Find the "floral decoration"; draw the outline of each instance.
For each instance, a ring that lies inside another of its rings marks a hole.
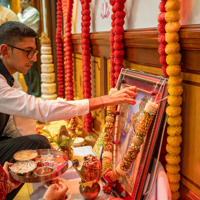
[[[180,46],[179,41],[179,36],[178,32],[180,28],[180,22],[179,24],[180,16],[179,12],[181,4],[179,0],[162,0],[159,6],[161,12],[158,17],[158,21],[159,23],[157,28],[159,32],[159,39],[160,44],[159,49],[159,53],[161,54],[160,59],[161,64],[163,64],[162,70],[165,77],[169,76],[168,86],[168,90],[169,94],[168,101],[169,106],[167,107],[166,112],[168,116],[168,121],[167,133],[168,133],[166,149],[167,153],[166,158],[167,163],[166,168],[172,194],[172,199],[179,199],[180,195],[179,191],[180,185],[179,183],[180,179],[180,164],[181,159],[179,154],[181,150],[180,145],[182,141],[181,133],[182,129],[181,125],[182,123],[181,110],[182,98],[181,96],[183,92],[182,83],[180,62],[181,62]]]
[[[62,7],[64,19],[64,59],[65,77],[65,97],[68,101],[73,100],[74,100],[74,93],[73,74],[73,70],[72,47],[71,34],[72,36],[71,30],[72,32],[72,16],[73,6],[74,0],[62,0]]]
[[[56,43],[57,63],[57,73],[58,91],[58,97],[63,98],[64,96],[64,83],[63,62],[62,45],[61,35],[62,29],[62,4],[61,0],[57,0],[57,13],[56,18],[57,22],[56,33]]]
[[[90,47],[90,38],[89,40],[90,32],[90,23],[91,19],[90,14],[90,4],[91,0],[81,0],[82,9],[81,14],[82,14],[81,31],[82,31],[81,35],[81,39],[82,57],[82,79],[83,97],[88,99],[91,98],[92,93],[91,78],[91,63],[90,58],[91,60]],[[84,116],[83,129],[87,132],[91,132],[92,130],[92,125],[93,121],[92,114],[90,113]]]

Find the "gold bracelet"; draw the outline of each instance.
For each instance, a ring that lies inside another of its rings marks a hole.
[[[8,192],[6,193],[10,193],[13,189],[12,184],[8,179],[7,181],[7,190]]]

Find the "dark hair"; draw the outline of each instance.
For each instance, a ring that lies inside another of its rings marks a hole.
[[[24,37],[34,37],[34,39],[37,35],[37,34],[34,30],[22,23],[13,21],[9,21],[7,22],[6,22],[0,26],[0,45],[2,44],[6,44],[15,45],[17,43],[22,41]]]

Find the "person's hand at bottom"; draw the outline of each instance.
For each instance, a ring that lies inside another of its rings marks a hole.
[[[44,198],[48,200],[65,200],[66,193],[68,189],[67,185],[66,184],[66,180],[61,178],[58,178],[59,182],[59,184],[53,184],[50,186],[49,187],[45,193],[43,197]]]
[[[17,181],[13,178],[12,177],[9,173],[8,168],[13,165],[13,163],[5,162],[3,168],[6,173],[8,178],[7,182],[10,184],[11,184],[11,190],[18,188],[21,184],[21,182]],[[10,190],[9,192],[11,192]]]

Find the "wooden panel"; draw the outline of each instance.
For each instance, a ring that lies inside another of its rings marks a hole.
[[[182,184],[181,183],[180,192],[180,199],[183,200],[200,200],[200,197],[199,197],[185,186]]]
[[[159,62],[159,57],[158,48],[159,44],[158,39],[158,32],[156,28],[148,28],[144,29],[129,30],[124,32],[125,56],[126,61],[129,61],[140,65],[151,66],[159,68],[163,67]],[[189,25],[183,26],[180,30],[180,39],[182,58],[182,65],[183,71],[199,73],[200,69],[200,62],[197,61],[200,56],[200,25]],[[110,58],[110,44],[109,42],[110,32],[101,32],[99,33],[91,33],[90,37],[91,43],[91,49],[92,55],[98,57],[102,56],[108,59]],[[74,51],[77,53],[81,53],[81,34],[76,34],[72,36],[72,39],[74,47]]]

